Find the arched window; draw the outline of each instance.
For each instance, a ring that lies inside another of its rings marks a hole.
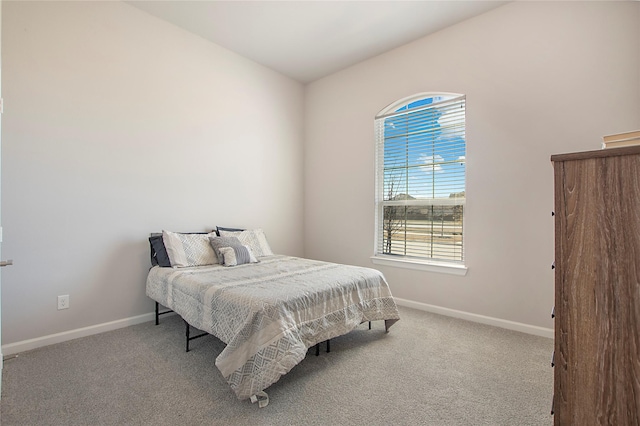
[[[464,265],[464,246],[463,242],[466,163],[465,112],[465,95],[449,93],[423,93],[399,101],[382,110],[375,119],[376,133],[376,224],[375,257],[426,263],[446,263]]]

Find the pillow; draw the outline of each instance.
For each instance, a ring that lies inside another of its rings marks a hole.
[[[218,235],[222,235],[220,233],[221,231],[236,232],[240,232],[245,230],[246,229],[235,228],[221,227],[217,226],[216,228],[217,232]]]
[[[262,229],[255,229],[251,230],[245,230],[240,232],[236,231],[220,231],[220,235],[223,237],[229,237],[234,236],[238,238],[243,245],[247,245],[257,257],[273,255],[273,253],[268,243],[265,235]]]
[[[234,237],[210,237],[209,241],[218,259],[218,263],[223,264],[224,260],[222,253],[220,251],[220,247],[242,247],[242,244],[238,238]]]
[[[163,237],[161,233],[152,233],[149,238],[151,255],[151,262],[152,266],[171,267],[171,264],[165,247],[163,241]]]
[[[204,234],[183,234],[163,230],[162,238],[172,267],[183,267],[209,265],[218,263],[217,257],[209,242],[209,238],[217,236],[215,232]]]
[[[240,246],[228,247],[222,247],[219,249],[223,257],[223,266],[235,266],[250,263],[257,263],[258,261],[253,254],[248,246],[244,246]]]

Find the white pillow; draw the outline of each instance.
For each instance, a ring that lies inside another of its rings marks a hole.
[[[172,267],[184,267],[217,264],[218,260],[216,255],[210,244],[209,238],[216,236],[215,232],[204,234],[185,234],[172,232],[163,230],[163,241]]]
[[[253,230],[237,231],[220,231],[220,236],[227,237],[234,236],[238,238],[242,244],[248,246],[256,257],[266,256],[274,255],[268,243],[265,235],[262,229],[251,229]]]
[[[243,264],[252,263],[257,263],[258,261],[253,254],[251,250],[248,246],[243,246],[239,247],[235,246],[236,247],[220,247],[219,250],[223,257],[224,262],[223,263],[224,266],[235,266]]]

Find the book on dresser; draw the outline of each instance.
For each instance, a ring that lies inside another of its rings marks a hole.
[[[554,337],[554,381],[553,412],[555,425],[640,425],[640,145],[618,148],[551,156],[554,172],[555,276]]]
[[[634,131],[604,136],[603,137],[602,149],[610,148],[614,148],[628,146],[640,145],[640,130],[636,130],[638,131]]]

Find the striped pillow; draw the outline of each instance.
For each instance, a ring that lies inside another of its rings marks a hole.
[[[258,261],[253,254],[248,246],[235,246],[233,247],[223,247],[219,248],[220,251],[223,257],[223,266],[235,266],[250,263],[257,263]]]

